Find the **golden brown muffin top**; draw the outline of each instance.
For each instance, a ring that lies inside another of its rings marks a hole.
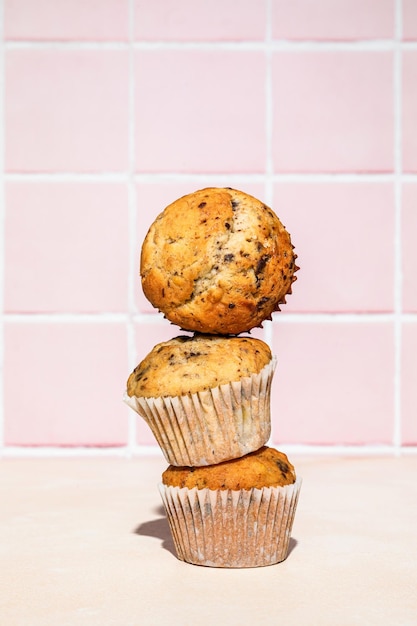
[[[127,381],[127,392],[129,396],[148,397],[177,396],[197,392],[224,384],[238,381],[243,378],[260,372],[272,359],[270,348],[261,340],[249,337],[226,337],[211,335],[196,335],[192,337],[186,336],[178,336],[168,341],[157,344],[152,350],[134,370]]]
[[[228,188],[206,188],[187,195],[170,204],[156,219],[149,230],[142,245],[140,270],[144,294],[169,320],[183,329],[205,333],[223,334],[239,334],[258,326],[284,303],[286,294],[291,293],[291,285],[295,281],[296,259],[288,232],[273,211],[259,200],[243,192]]]
[[[234,490],[280,486],[291,484],[295,482],[296,476],[294,468],[285,454],[273,448],[265,446],[259,450],[239,458],[214,465],[201,467],[178,467],[170,465],[162,475],[162,482],[167,486],[192,488],[218,490],[230,489]]]

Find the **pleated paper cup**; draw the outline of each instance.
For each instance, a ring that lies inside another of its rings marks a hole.
[[[145,419],[169,463],[176,466],[205,466],[240,457],[261,448],[268,440],[271,432],[270,405],[271,384],[277,360],[273,358],[260,372],[249,377],[200,392],[174,397],[170,396],[154,398],[149,398],[124,395],[125,402]]]
[[[281,562],[287,558],[292,527],[302,480],[298,477],[295,483],[281,487],[265,487],[261,489],[241,490],[219,490],[179,488],[160,484],[159,488],[166,512],[178,558],[183,561],[197,565],[225,568],[244,568],[266,566]]]

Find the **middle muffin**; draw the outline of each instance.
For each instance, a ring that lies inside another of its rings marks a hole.
[[[150,427],[167,460],[171,465],[184,466],[196,466],[211,465],[242,456],[261,448],[270,437],[270,389],[276,362],[267,344],[258,339],[247,337],[227,337],[197,334],[193,337],[181,336],[156,345],[130,375],[127,384],[126,403],[143,417]]]

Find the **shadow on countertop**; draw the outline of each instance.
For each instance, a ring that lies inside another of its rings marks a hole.
[[[162,505],[157,508],[155,512],[164,517],[162,517],[145,522],[142,523],[133,530],[133,533],[142,536],[147,536],[161,539],[163,548],[170,552],[176,557],[176,552],[170,529],[163,506]]]

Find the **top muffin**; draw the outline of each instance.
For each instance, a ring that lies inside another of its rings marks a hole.
[[[159,215],[151,226],[143,243],[140,269],[143,291],[148,300],[173,323],[186,330],[215,334],[239,334],[260,325],[279,309],[296,278],[294,274],[297,268],[290,236],[274,212],[260,201],[246,193],[228,188],[207,188],[182,197],[171,204]]]

